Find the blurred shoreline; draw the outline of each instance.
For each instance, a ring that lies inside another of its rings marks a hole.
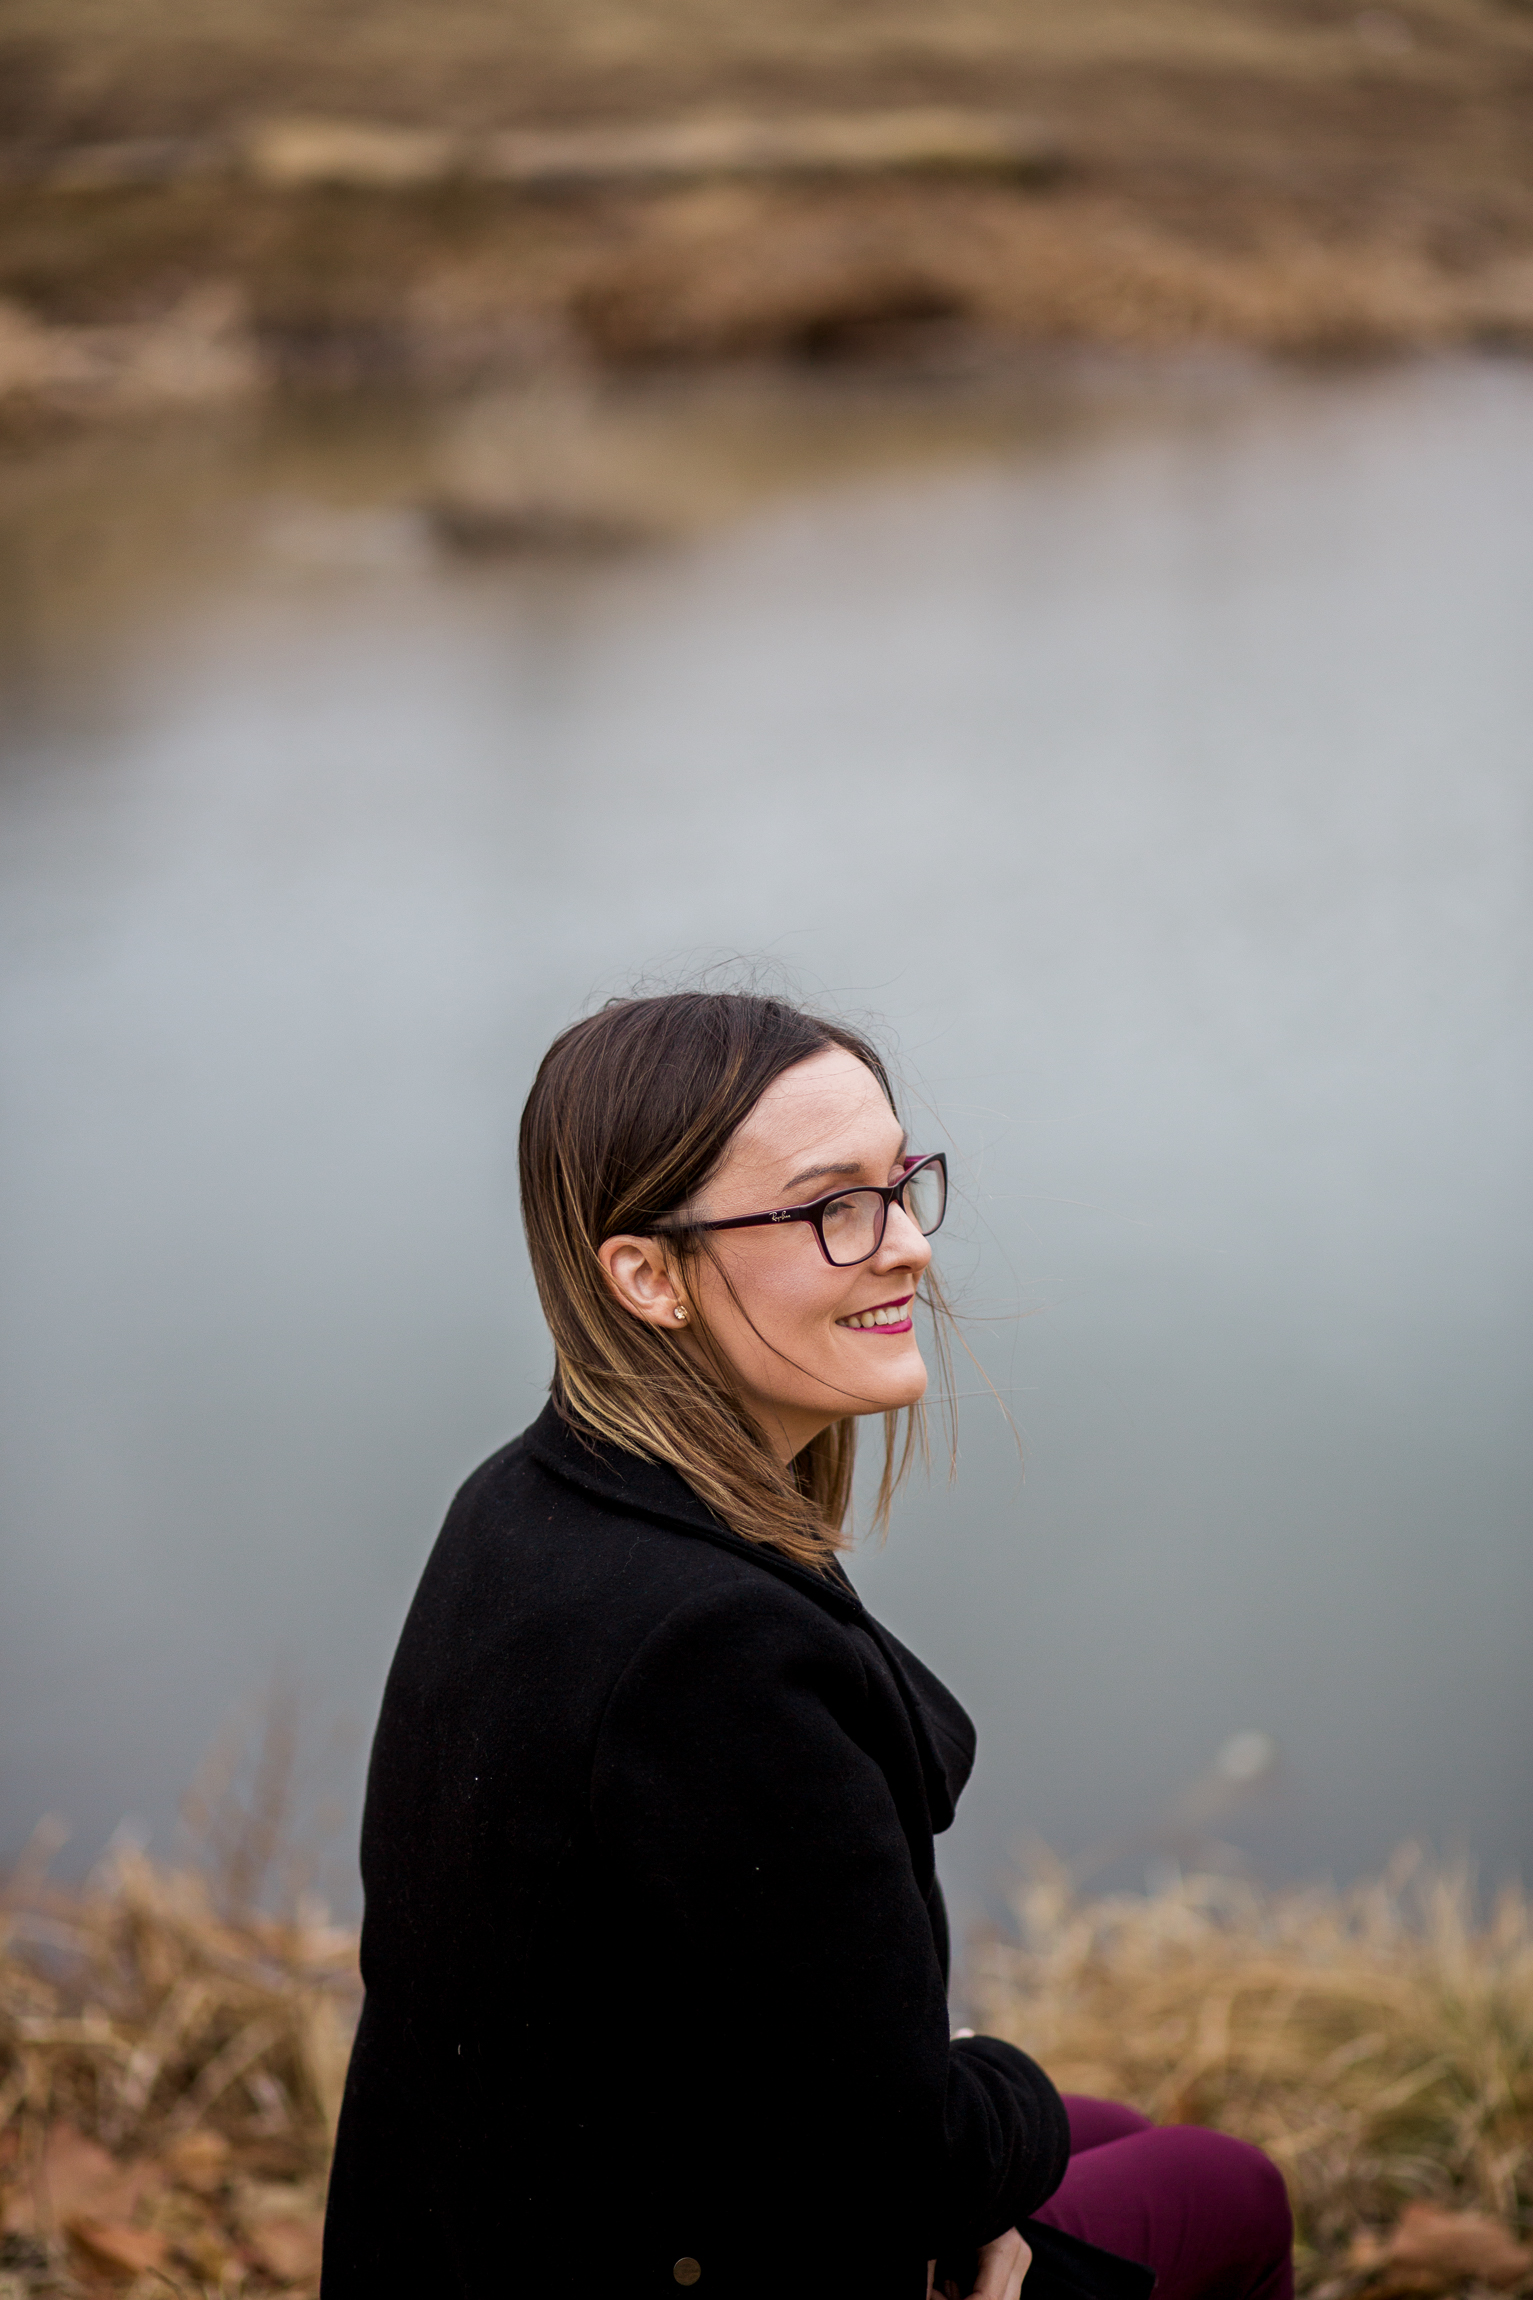
[[[789,6],[764,24],[733,5],[580,6],[511,20],[477,0],[432,13],[382,0],[361,19],[330,0],[244,0],[217,18],[167,0],[148,22],[102,0],[16,0],[0,57],[0,436],[148,411],[385,386],[446,395],[574,372],[598,376],[771,360],[789,371],[862,368],[951,375],[1051,345],[1156,352],[1222,344],[1283,356],[1330,356],[1471,344],[1533,347],[1533,12],[1520,0],[1424,0],[1360,10],[1309,0],[967,4],[930,20],[885,1],[835,23]]]
[[[1178,422],[1220,422],[1281,387],[1281,379],[1249,353],[1122,354],[1045,348],[948,377],[872,367],[791,372],[767,360],[657,375],[599,375],[568,368],[449,395],[388,389],[282,395],[231,405],[140,413],[135,421],[34,427],[26,454],[0,452],[0,543],[24,612],[0,636],[10,707],[50,671],[75,679],[83,641],[111,652],[113,637],[216,596],[294,584],[426,582],[524,559],[542,569],[615,564],[711,535],[774,506],[831,489],[933,479],[1079,451],[1090,438],[1127,437],[1171,410]]]

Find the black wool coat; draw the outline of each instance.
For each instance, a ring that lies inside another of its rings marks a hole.
[[[699,2300],[922,2300],[928,2257],[959,2257],[1028,2215],[1059,2183],[1067,2158],[1067,2122],[1053,2085],[1022,2053],[993,2039],[949,2040],[946,1929],[932,1848],[973,1765],[974,1729],[953,1696],[865,1610],[840,1572],[828,1580],[735,1536],[671,1470],[586,1441],[550,1409],[462,1488],[428,1564],[391,1669],[372,1757],[363,1833],[365,2004],[345,2094],[326,2225],[323,2300],[485,2300],[544,2290],[648,2300],[696,2282]]]

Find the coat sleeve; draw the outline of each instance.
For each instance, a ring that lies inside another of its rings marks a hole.
[[[680,2145],[700,2150],[737,2211],[790,2222],[805,2191],[805,2163],[823,2152],[835,2171],[834,2221],[859,2239],[876,2229],[902,2256],[946,2254],[982,2243],[1035,2210],[1061,2178],[1069,2145],[1064,2110],[1049,2080],[1013,2048],[988,2040],[950,2044],[944,1983],[916,1859],[886,1774],[897,1726],[852,1638],[793,1595],[770,1584],[688,1600],[648,1637],[614,1690],[601,1727],[592,1780],[592,1824],[617,1905],[632,1913],[637,1953],[672,2012],[666,2063],[686,2070],[685,2100],[710,2104],[703,2118],[667,2100]]]

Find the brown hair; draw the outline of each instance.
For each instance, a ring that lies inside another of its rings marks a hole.
[[[845,1543],[856,1439],[855,1417],[838,1419],[785,1467],[773,1456],[738,1401],[728,1362],[694,1310],[695,1351],[626,1312],[612,1295],[597,1255],[603,1240],[620,1233],[653,1234],[663,1223],[684,1279],[712,1245],[678,1217],[716,1168],[736,1130],[777,1076],[814,1054],[839,1045],[865,1064],[895,1107],[888,1068],[866,1037],[776,996],[700,991],[614,1000],[558,1037],[539,1068],[520,1123],[520,1174],[523,1217],[532,1266],[557,1355],[551,1391],[558,1412],[578,1431],[672,1466],[736,1533],[819,1567]],[[874,1516],[880,1526],[914,1454],[927,1449],[924,1407],[884,1414],[885,1456]],[[939,1376],[948,1387],[947,1306],[929,1270],[919,1293],[935,1316]]]

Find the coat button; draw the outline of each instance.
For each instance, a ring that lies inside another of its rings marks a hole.
[[[683,2256],[674,2263],[673,2272],[674,2279],[680,2286],[691,2286],[699,2281],[701,2274],[700,2262],[690,2256]]]

